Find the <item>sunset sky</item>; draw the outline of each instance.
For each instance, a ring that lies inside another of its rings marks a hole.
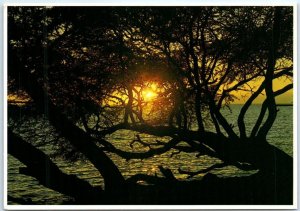
[[[279,104],[292,104],[293,102],[293,88],[285,93],[276,97],[276,103]],[[289,79],[285,79],[283,78],[281,79],[275,79],[273,82],[273,90],[275,91],[282,88],[287,85],[291,83],[292,83]],[[240,99],[236,99],[234,103],[235,104],[244,104],[247,99],[249,98],[249,93],[246,98],[241,97],[241,95],[245,95],[245,93],[241,93],[241,91],[240,91],[235,94]],[[265,98],[265,95],[260,95],[254,100],[253,104],[261,104]],[[262,80],[258,81],[252,86],[258,87],[261,84]]]

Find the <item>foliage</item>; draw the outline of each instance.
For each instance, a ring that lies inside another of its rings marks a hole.
[[[106,152],[114,153],[126,159],[147,158],[175,149],[186,152],[196,152],[220,159],[225,162],[199,172],[207,172],[215,168],[233,165],[243,170],[255,169],[272,174],[280,169],[268,166],[275,161],[265,137],[275,121],[277,111],[275,97],[293,88],[291,84],[279,90],[273,90],[273,80],[282,77],[292,79],[293,12],[292,7],[92,7],[8,7],[8,62],[9,95],[20,89],[21,97],[27,96],[35,107],[40,109],[63,140],[72,145],[71,153],[80,152],[95,165],[104,178],[106,184],[105,191],[112,191],[116,185],[125,183],[113,162],[107,157]],[[150,150],[139,153],[119,149],[106,140],[106,136],[123,129],[144,133],[158,137],[169,137],[168,142],[145,143],[138,135],[136,141]],[[234,102],[239,92],[246,93],[247,99],[240,112],[238,120],[239,133],[236,133],[221,112],[222,108]],[[266,93],[261,112],[253,126],[251,134],[247,134],[244,121],[245,115],[253,100],[263,93]],[[165,177],[172,180],[174,176],[165,169],[161,169]],[[279,149],[274,149],[286,161],[290,160]],[[207,124],[213,124],[216,131],[208,131]],[[61,144],[66,154],[70,152],[65,145]],[[252,156],[258,148],[260,156]],[[183,173],[192,175],[198,173]]]

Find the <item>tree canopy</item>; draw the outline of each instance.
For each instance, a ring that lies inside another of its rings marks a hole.
[[[222,161],[198,172],[178,171],[191,177],[200,173],[206,173],[213,169],[232,165],[244,171],[258,170],[257,181],[262,178],[271,178],[267,189],[275,185],[282,201],[262,200],[253,202],[248,198],[244,203],[291,203],[293,166],[292,157],[267,142],[267,135],[277,116],[276,97],[293,88],[293,7],[18,7],[8,7],[8,94],[19,99],[27,99],[27,106],[37,109],[34,118],[40,118],[40,113],[49,123],[59,138],[62,155],[70,153],[72,157],[81,154],[94,165],[103,177],[105,185],[104,191],[92,186],[84,181],[65,174],[50,160],[49,156],[42,152],[27,140],[14,124],[9,124],[8,152],[26,165],[27,170],[19,172],[34,177],[47,187],[75,198],[78,203],[136,203],[129,194],[138,186],[137,181],[144,180],[162,187],[162,181],[178,181],[170,170],[159,167],[165,178],[140,175],[126,179],[111,159],[109,153],[115,154],[127,160],[134,159],[146,159],[175,149],[179,152],[197,152],[199,156],[205,155],[217,158]],[[167,141],[146,142],[137,135],[135,140],[127,144],[131,146],[135,141],[149,149],[143,152],[127,151],[116,146],[106,138],[120,129],[153,135],[158,139],[167,137]],[[221,111],[240,97],[243,92],[246,100],[241,108],[236,125],[231,125]],[[260,113],[256,118],[255,125],[245,125],[246,114],[255,99],[260,95],[264,96]],[[43,181],[43,163],[36,164],[31,160],[46,160],[51,163],[50,172],[53,184]],[[284,78],[291,83],[278,90],[274,90],[274,81],[280,78]],[[76,184],[81,188],[73,189],[72,184]],[[208,190],[200,185],[199,191]],[[83,196],[90,191],[90,197]],[[23,150],[17,150],[21,145]]]

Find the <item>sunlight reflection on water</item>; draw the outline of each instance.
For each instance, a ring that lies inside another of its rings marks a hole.
[[[141,159],[135,159],[127,161],[115,155],[109,154],[109,155],[119,168],[126,179],[138,173],[162,176],[158,168],[159,165],[171,169],[177,179],[186,179],[187,176],[178,173],[178,167],[185,170],[196,171],[205,168],[219,161],[217,159],[206,156],[196,157],[196,153],[184,153],[182,152],[171,157],[172,153],[177,150],[172,150],[164,154],[155,156],[152,158],[140,160]],[[20,175],[17,170],[23,165],[12,156],[8,155],[8,194],[14,197],[26,199],[29,198],[35,203],[42,204],[60,204],[64,201],[68,200],[68,197],[46,188],[38,184],[38,181],[31,177]],[[292,144],[293,142],[293,118],[292,107],[288,106],[284,107],[279,107],[277,118],[271,130],[268,135],[268,139],[270,143],[276,146],[292,156],[293,152]],[[65,172],[69,174],[74,174],[83,179],[87,180],[93,185],[99,185],[103,186],[103,181],[98,171],[94,168],[92,164],[88,162],[80,161],[73,163],[66,163],[62,158],[56,158],[52,160]],[[143,151],[148,150],[136,143],[132,149],[127,142],[132,141],[137,133],[126,131],[118,131],[109,137],[108,140],[120,149],[131,151]],[[250,174],[233,167],[225,167],[227,168],[213,170],[212,173],[225,177],[234,176],[241,176]],[[223,110],[224,115],[228,118],[229,122],[234,125],[234,130],[238,129],[236,121],[241,105],[231,105],[232,114],[229,110]],[[253,125],[260,110],[260,105],[253,105],[249,110],[245,119],[246,127]],[[153,141],[150,135],[140,134],[143,141]],[[199,175],[194,178],[199,178],[204,175]],[[167,139],[158,139],[165,141]],[[10,202],[8,204],[14,204]]]

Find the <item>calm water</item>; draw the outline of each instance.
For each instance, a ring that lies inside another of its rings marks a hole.
[[[193,171],[199,170],[221,161],[205,156],[197,158],[194,154],[181,153],[171,156],[175,150],[156,156],[152,158],[141,160],[133,160],[127,161],[115,155],[109,155],[119,168],[123,175],[127,178],[138,173],[153,175],[161,175],[157,165],[161,165],[172,170],[177,179],[186,179],[186,175],[178,174],[178,168]],[[19,168],[23,164],[8,154],[8,194],[13,197],[25,199],[30,198],[34,203],[43,204],[60,204],[68,200],[68,197],[46,188],[38,184],[38,181],[31,177],[25,176],[18,173]],[[292,156],[293,150],[293,117],[292,106],[281,106],[279,110],[276,120],[268,136],[269,142]],[[69,174],[75,174],[79,177],[88,181],[94,185],[104,185],[100,175],[94,167],[88,162],[83,161],[72,163],[66,162],[60,158],[54,158],[53,161],[65,172]],[[119,131],[107,138],[116,146],[124,150],[141,152],[139,151],[147,150],[137,143],[131,148],[126,140],[132,141],[137,133],[125,131]],[[249,174],[254,172],[247,172],[241,171],[234,167],[229,167],[212,171],[212,173],[225,177],[236,175],[240,176]],[[231,124],[235,125],[234,129],[238,129],[236,121],[241,105],[231,105],[231,111],[224,109],[223,113],[227,118]],[[251,127],[254,123],[260,111],[260,105],[253,105],[249,110],[245,119],[246,126]],[[153,141],[153,137],[143,134],[141,136],[143,141]],[[42,148],[46,152],[52,151],[49,147]],[[48,128],[41,125],[44,132]],[[47,136],[42,136],[42,138],[50,138]],[[10,200],[8,204],[13,204]],[[200,174],[198,177],[204,176]]]

